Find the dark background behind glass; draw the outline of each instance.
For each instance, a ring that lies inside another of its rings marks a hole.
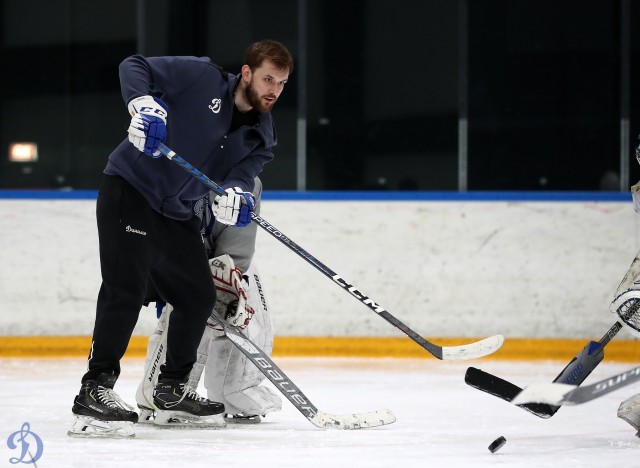
[[[304,123],[305,188],[309,190],[626,190],[624,171],[631,184],[640,178],[640,169],[632,153],[639,127],[637,93],[639,38],[630,21],[640,15],[639,3],[628,0],[599,1],[571,0],[232,0],[4,0],[0,12],[0,50],[2,67],[0,93],[0,188],[57,188],[96,189],[109,153],[126,135],[129,117],[119,91],[118,64],[130,54],[208,56],[234,74],[239,72],[245,48],[253,41],[271,37],[288,45],[298,63],[274,112],[279,140],[274,161],[267,166],[262,176],[267,190],[297,190],[298,125]],[[39,161],[28,164],[7,161],[10,142],[38,142]],[[621,133],[621,119],[629,123],[628,135]],[[629,43],[623,41],[626,26]]]

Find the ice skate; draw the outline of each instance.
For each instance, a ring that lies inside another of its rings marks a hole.
[[[226,426],[223,415],[225,406],[221,403],[211,401],[200,396],[184,382],[176,380],[163,380],[156,385],[154,392],[155,417],[153,421],[156,425],[168,427],[212,428],[221,428]]]
[[[90,380],[83,382],[79,393],[75,398],[72,410],[75,420],[67,435],[74,437],[90,437],[125,438],[134,437],[133,424],[138,421],[138,415],[133,408],[126,404],[113,389],[117,376],[102,374],[95,380]]]

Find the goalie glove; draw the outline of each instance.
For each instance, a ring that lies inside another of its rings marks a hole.
[[[636,336],[640,336],[640,252],[638,252],[622,281],[615,292],[613,301],[610,306],[610,311],[618,316],[618,317]]]
[[[225,254],[209,260],[211,270],[217,295],[216,303],[214,307],[215,312],[228,323],[233,326],[243,329],[248,325],[255,312],[247,303],[248,277],[243,275],[241,271],[235,267],[233,260],[229,255]]]
[[[217,221],[229,225],[234,225],[240,227],[247,226],[251,221],[251,213],[255,208],[255,199],[252,193],[243,191],[238,187],[225,189],[225,195],[217,195],[214,200],[212,211]]]
[[[129,140],[138,150],[156,158],[161,156],[158,146],[166,140],[166,127],[168,107],[161,99],[146,95],[132,100],[128,105],[128,109],[132,117],[130,125],[128,129]]]

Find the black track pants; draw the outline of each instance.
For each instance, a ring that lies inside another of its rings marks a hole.
[[[152,209],[141,195],[122,178],[115,176],[104,176],[99,192],[96,211],[99,237],[102,283],[98,297],[92,345],[88,363],[88,371],[81,380],[92,379],[104,372],[120,375],[120,361],[126,350],[145,298],[149,277],[162,297],[174,307],[169,322],[166,363],[162,368],[161,377],[182,379],[187,376],[197,358],[197,349],[215,301],[215,291],[199,226],[199,218],[195,217],[187,221],[179,221],[161,215]]]

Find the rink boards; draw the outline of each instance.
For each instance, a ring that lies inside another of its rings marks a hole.
[[[495,358],[533,359],[571,356],[589,340],[600,338],[616,318],[607,310],[614,292],[637,251],[637,217],[628,194],[592,193],[543,194],[539,193],[306,193],[266,192],[261,215],[275,227],[415,331],[444,346],[502,333],[507,341]],[[0,240],[4,246],[0,282],[0,353],[75,353],[84,354],[93,327],[95,300],[100,283],[94,192],[4,192],[0,192]],[[259,231],[256,259],[276,330],[276,354],[290,355],[417,356],[426,353],[390,325],[265,232]],[[142,354],[148,334],[152,332],[156,321],[154,308],[142,308],[129,352]],[[638,358],[637,341],[624,330],[607,348],[607,358],[633,361]]]

